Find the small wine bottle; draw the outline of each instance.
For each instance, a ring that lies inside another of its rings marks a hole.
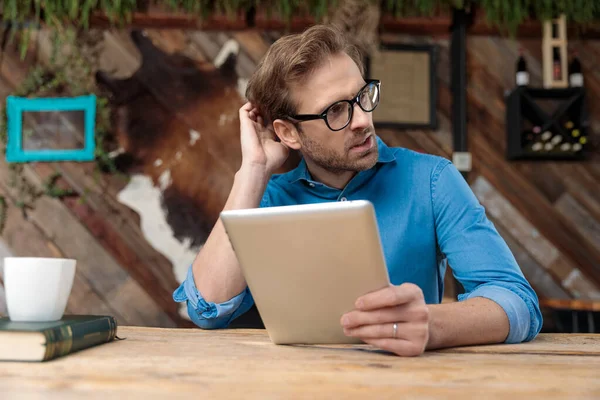
[[[532,150],[536,152],[542,150],[543,146],[544,145],[540,142],[537,142],[532,145]]]
[[[582,145],[579,143],[574,143],[572,147],[573,151],[575,151],[576,152],[581,150],[582,149]]]
[[[562,141],[562,135],[558,135],[560,134],[553,136],[550,142],[554,145],[556,145]]]
[[[571,144],[567,142],[566,142],[564,143],[560,146],[561,151],[562,150],[563,151],[567,151],[571,150]]]
[[[559,50],[556,46],[553,49],[553,79],[556,80],[560,80],[562,77],[561,64],[561,60]]]
[[[548,131],[545,131],[541,136],[542,141],[546,141],[550,139],[552,137],[552,133]]]
[[[524,52],[522,48],[519,51],[519,57],[517,62],[516,71],[516,86],[527,86],[529,83],[529,73],[527,69],[527,64],[523,56]]]
[[[569,65],[569,83],[571,87],[582,87],[584,82],[581,68],[581,64],[577,56],[577,52],[573,52],[573,57]]]

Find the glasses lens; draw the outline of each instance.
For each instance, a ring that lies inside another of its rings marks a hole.
[[[365,112],[373,111],[378,104],[379,100],[379,89],[377,83],[371,83],[363,89],[360,95],[359,99],[360,105]]]
[[[329,108],[327,112],[327,121],[331,129],[336,130],[344,128],[347,124],[350,119],[350,103],[345,101],[341,101],[336,103]]]

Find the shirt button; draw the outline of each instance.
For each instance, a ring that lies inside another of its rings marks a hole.
[[[315,184],[313,183],[309,183],[310,188],[311,187],[315,187]]]
[[[347,201],[347,198],[345,197],[343,197],[339,200],[342,201]]]

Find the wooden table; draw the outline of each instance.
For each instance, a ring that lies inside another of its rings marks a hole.
[[[353,346],[278,346],[271,344],[264,330],[238,330],[204,331],[197,329],[164,329],[120,327],[117,334],[126,340],[113,342],[45,363],[0,363],[0,396],[1,400],[37,398],[49,399],[94,398],[110,399],[159,398],[169,399],[179,397],[205,399],[337,398],[386,399],[422,398],[471,399],[509,399],[600,398],[600,335],[579,334],[561,335],[556,334],[540,335],[534,342],[518,345],[502,345],[458,348],[426,353],[418,358],[402,358],[385,353],[365,345]]]

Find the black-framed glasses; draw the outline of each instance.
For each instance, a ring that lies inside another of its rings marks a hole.
[[[372,112],[377,106],[379,102],[380,88],[380,81],[375,79],[369,79],[365,85],[361,88],[356,97],[349,100],[342,100],[332,104],[325,109],[321,114],[307,114],[293,115],[289,117],[298,121],[306,121],[319,119],[323,119],[330,130],[337,131],[344,129],[350,122],[353,116],[354,104],[358,104],[361,109],[365,112]]]

